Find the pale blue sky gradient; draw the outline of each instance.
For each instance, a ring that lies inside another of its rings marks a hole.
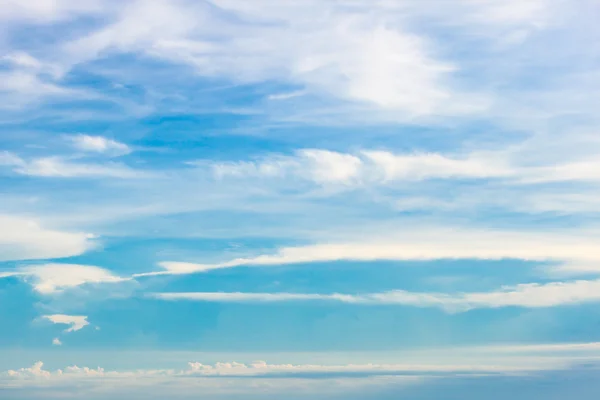
[[[87,399],[219,398],[370,399],[406,398],[417,399],[595,399],[600,391],[594,378],[600,361],[600,124],[596,99],[600,89],[600,6],[596,0],[463,0],[325,1],[159,0],[27,1],[0,0],[0,263],[0,398],[37,399],[79,395]]]

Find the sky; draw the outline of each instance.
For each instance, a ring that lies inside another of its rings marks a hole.
[[[600,3],[596,0],[211,0],[0,0],[0,398],[28,400],[66,398],[97,400],[145,399],[369,399],[454,400],[597,399],[600,389],[600,117],[597,110],[600,87]]]

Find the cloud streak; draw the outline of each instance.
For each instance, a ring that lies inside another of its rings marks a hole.
[[[314,301],[337,302],[352,304],[375,305],[391,305],[440,308],[448,312],[464,312],[475,309],[511,307],[538,308],[600,302],[600,280],[577,280],[579,281],[522,284],[504,287],[497,291],[447,294],[446,293],[412,292],[400,290],[379,293],[359,294],[339,294],[265,293],[234,293],[202,292],[178,293],[154,293],[151,297],[164,300],[173,301],[181,300],[194,301],[244,303],[264,303]]]
[[[433,227],[429,229],[423,228],[409,232],[402,230],[391,232],[384,237],[373,236],[359,240],[280,248],[276,253],[246,258],[238,258],[228,261],[212,264],[166,261],[159,264],[164,270],[140,275],[181,274],[207,271],[217,269],[247,266],[271,266],[341,261],[374,261],[391,260],[395,261],[457,259],[481,259],[485,260],[518,259],[529,261],[563,264],[562,268],[577,270],[577,265],[585,265],[588,272],[596,265],[600,265],[600,252],[597,245],[598,235],[595,231],[571,233],[546,233],[518,231],[483,230],[458,228],[454,229]]]

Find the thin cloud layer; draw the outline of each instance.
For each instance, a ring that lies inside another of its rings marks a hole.
[[[596,280],[589,281],[579,280],[580,281],[522,284],[510,287],[504,287],[500,290],[488,292],[458,293],[451,294],[441,293],[421,293],[398,290],[388,292],[361,294],[340,294],[266,293],[214,293],[200,292],[178,293],[155,293],[150,297],[173,301],[181,300],[215,302],[252,303],[296,302],[309,301],[331,301],[352,304],[375,305],[394,305],[420,307],[431,307],[440,308],[449,312],[465,312],[473,309],[488,308],[516,307],[529,308],[540,308],[600,302],[600,281]]]
[[[576,233],[548,233],[460,229],[432,228],[404,232],[400,231],[382,238],[373,237],[352,241],[280,248],[276,253],[247,258],[239,258],[215,264],[200,264],[185,262],[161,262],[160,266],[165,270],[147,274],[182,274],[245,266],[271,266],[340,261],[370,261],[395,260],[400,261],[419,260],[464,259],[477,259],[490,260],[513,259],[564,264],[562,268],[576,271],[579,264],[591,266],[587,270],[593,270],[592,266],[600,262],[600,252],[596,245],[596,232]]]

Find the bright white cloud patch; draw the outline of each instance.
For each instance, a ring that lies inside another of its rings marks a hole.
[[[99,136],[84,135],[78,135],[69,137],[69,139],[76,149],[86,152],[99,153],[114,156],[128,154],[132,150],[126,144],[107,138]]]
[[[59,314],[52,315],[46,315],[41,318],[46,319],[55,324],[61,324],[70,326],[65,330],[66,333],[73,332],[77,331],[82,329],[90,323],[87,320],[87,316],[79,316]],[[60,341],[57,342],[60,344]]]
[[[119,283],[127,280],[127,278],[122,278],[101,267],[71,264],[43,264],[41,265],[33,265],[20,268],[17,272],[21,275],[25,276],[27,280],[31,279],[34,289],[40,293],[48,295],[56,293],[83,285],[90,284]]]
[[[52,345],[55,346],[62,346],[63,343],[62,342],[59,338],[54,338],[52,341]]]
[[[600,261],[600,249],[597,245],[599,234],[595,232],[551,233],[482,230],[470,229],[431,228],[406,231],[390,232],[384,237],[362,237],[361,240],[281,248],[276,253],[248,258],[239,258],[215,264],[204,264],[177,262],[160,262],[166,273],[179,274],[242,266],[271,266],[320,262],[347,261],[414,260],[468,259],[498,260],[503,259],[520,259],[529,261],[552,262],[568,265],[572,264],[597,265]]]
[[[51,229],[43,226],[35,219],[10,215],[0,215],[0,261],[42,259],[74,256],[81,254],[94,247],[93,235],[81,232],[70,232]]]
[[[375,167],[377,175],[381,175],[384,181],[405,180],[415,181],[429,179],[491,178],[498,177],[506,177],[512,175],[511,168],[499,160],[490,159],[490,155],[469,155],[465,157],[458,157],[452,158],[438,153],[397,155],[384,151],[365,151],[364,155]]]

